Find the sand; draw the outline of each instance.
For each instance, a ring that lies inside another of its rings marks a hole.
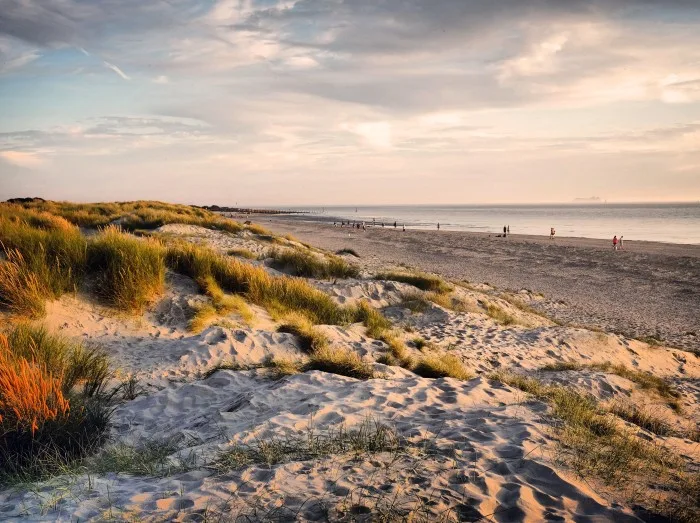
[[[559,237],[552,241],[542,236],[509,235],[506,239],[487,234],[444,231],[406,230],[377,227],[365,231],[334,227],[332,223],[304,221],[299,216],[264,218],[264,225],[278,233],[291,234],[302,240],[332,251],[351,247],[362,257],[360,263],[373,270],[403,264],[422,270],[442,274],[451,279],[490,284],[500,289],[519,291],[526,288],[548,298],[534,306],[562,322],[596,327],[608,331],[617,331],[634,338],[655,337],[671,345],[700,352],[700,246],[644,242],[626,241],[624,251],[613,251],[611,243],[603,240]]]
[[[276,323],[261,308],[254,308],[255,319],[248,325],[234,313],[196,334],[186,328],[196,304],[206,299],[189,278],[168,273],[166,293],[144,315],[130,319],[106,309],[81,294],[50,302],[44,323],[57,332],[105,347],[122,376],[136,376],[144,393],[115,410],[108,449],[132,448],[166,440],[173,447],[167,461],[172,468],[150,475],[90,471],[90,465],[44,482],[0,491],[0,519],[31,521],[369,521],[382,514],[401,518],[411,514],[415,521],[641,521],[632,503],[590,478],[582,479],[562,460],[553,421],[545,404],[486,376],[493,371],[510,370],[571,386],[594,395],[605,404],[619,400],[653,409],[678,431],[692,430],[700,418],[700,359],[689,352],[647,344],[621,335],[560,325],[498,297],[493,286],[458,287],[455,291],[469,311],[457,313],[434,304],[416,313],[400,305],[402,295],[417,290],[404,284],[366,278],[388,253],[369,251],[371,244],[397,250],[406,242],[419,242],[409,233],[400,241],[389,239],[388,232],[373,232],[349,244],[361,253],[364,278],[314,283],[341,304],[366,300],[378,308],[402,331],[412,355],[422,354],[410,341],[419,336],[429,343],[425,350],[455,354],[477,377],[467,381],[422,378],[405,369],[374,362],[390,348],[367,336],[362,325],[322,326],[335,347],[350,348],[372,364],[379,377],[366,381],[315,371],[274,380],[267,369],[253,368],[269,357],[303,357],[297,340],[290,334],[276,332]],[[223,451],[260,442],[296,441],[345,427],[351,429],[377,423],[387,426],[401,439],[401,449],[374,453],[338,453],[314,458],[288,459],[274,466],[259,461],[222,471],[212,465]],[[559,362],[609,362],[661,375],[681,391],[682,416],[673,411],[663,398],[618,375],[589,370],[543,373],[538,368]],[[160,231],[208,244],[221,251],[242,246],[262,253],[268,247],[247,235],[231,235],[190,226],[168,225]],[[660,437],[631,425],[647,439],[673,448],[697,467],[700,463],[698,444],[678,436]],[[500,325],[478,305],[487,300],[514,317],[512,325]],[[334,242],[347,247],[347,232],[330,228],[318,233],[319,246]],[[309,240],[318,226],[274,224],[275,229],[291,228],[300,237]],[[523,290],[518,300],[536,305],[544,298]],[[247,366],[250,370],[214,369],[221,364]],[[507,239],[514,244],[529,245],[524,239]]]

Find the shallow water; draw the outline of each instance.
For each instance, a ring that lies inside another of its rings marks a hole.
[[[571,204],[549,205],[506,205],[398,206],[360,206],[356,207],[338,206],[294,208],[314,213],[308,218],[363,221],[391,226],[397,220],[399,228],[403,223],[408,228],[435,229],[439,222],[442,229],[493,233],[502,232],[503,226],[510,226],[511,233],[520,234],[549,235],[550,227],[555,227],[557,236],[564,236],[612,239],[613,235],[622,236],[627,240],[641,240],[679,243],[700,244],[700,203],[627,204]]]

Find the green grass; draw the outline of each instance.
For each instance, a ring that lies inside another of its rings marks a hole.
[[[344,278],[357,277],[359,274],[359,269],[355,266],[347,263],[341,258],[337,256],[330,256],[322,257],[313,253],[290,249],[271,249],[267,256],[273,260],[272,265],[275,268],[289,273],[295,276],[323,279],[336,278]]]
[[[473,378],[474,376],[470,371],[466,369],[461,360],[456,356],[449,354],[429,354],[420,358],[411,370],[417,375],[428,378],[439,378],[448,377],[460,380],[468,380]]]
[[[164,477],[188,471],[196,467],[197,463],[197,455],[192,452],[183,455],[181,447],[176,439],[160,439],[145,440],[135,445],[130,445],[122,442],[109,445],[96,455],[87,460],[84,465],[89,471],[100,474],[112,473],[127,474],[134,476]]]
[[[310,426],[306,432],[285,436],[274,436],[256,440],[250,445],[234,445],[221,453],[213,463],[215,469],[223,473],[253,464],[270,466],[287,462],[317,460],[331,456],[350,455],[356,459],[365,458],[374,453],[389,452],[398,452],[405,444],[395,431],[373,419],[368,418],[356,427],[349,428],[344,425],[320,431]]]
[[[453,290],[452,286],[437,276],[421,273],[386,272],[377,274],[375,279],[380,280],[385,280],[401,282],[411,285],[425,291],[430,291],[440,293],[446,293]]]
[[[88,265],[90,272],[96,275],[96,292],[105,302],[119,309],[127,311],[140,311],[162,292],[164,284],[165,270],[164,258],[166,253],[159,241],[150,239],[138,239],[110,225],[102,231],[88,244]]]

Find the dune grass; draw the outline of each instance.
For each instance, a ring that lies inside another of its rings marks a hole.
[[[158,295],[162,292],[165,278],[164,251],[162,244],[155,239],[138,239],[123,232],[117,227],[109,226],[88,244],[88,267],[90,272],[96,275],[96,293],[107,303],[119,309],[127,311],[140,311]]]
[[[247,249],[243,248],[232,248],[227,251],[227,254],[231,256],[235,256],[251,260],[255,260],[258,259],[258,255]]]
[[[336,255],[350,255],[356,258],[360,258],[360,256],[354,249],[350,248],[344,248],[335,252]]]
[[[117,390],[107,391],[107,383],[110,376],[107,358],[104,353],[49,333],[43,328],[20,324],[5,336],[0,334],[0,484],[9,484],[42,478],[91,452],[104,440],[112,410],[112,400]]]
[[[309,252],[305,252],[293,249],[271,249],[267,256],[273,260],[272,265],[276,269],[287,272],[295,276],[321,279],[357,277],[359,274],[359,269],[355,266],[347,263],[341,258],[337,256],[328,256],[322,257]]]
[[[550,405],[552,415],[564,423],[558,426],[558,437],[561,444],[560,451],[575,472],[583,477],[593,476],[621,490],[626,489],[635,501],[639,503],[640,487],[645,484],[646,505],[666,516],[675,516],[674,521],[694,521],[689,515],[698,513],[699,506],[697,496],[688,495],[687,484],[698,484],[697,473],[686,473],[684,461],[671,450],[640,439],[630,432],[618,427],[613,416],[598,405],[593,397],[581,394],[570,388],[557,385],[546,385],[537,379],[507,372],[499,372],[488,377],[529,393]],[[656,492],[664,492],[663,496],[656,497]]]
[[[288,376],[302,372],[303,366],[303,362],[285,357],[269,357],[263,362],[263,366],[271,370],[275,379],[279,379]]]
[[[363,380],[374,378],[374,372],[372,366],[366,362],[355,352],[349,349],[338,347],[323,347],[312,354],[308,362],[304,364],[303,371],[315,370],[347,376]]]
[[[208,210],[186,205],[180,205],[154,201],[144,201],[101,203],[88,203],[82,204],[69,202],[36,201],[12,205],[37,213],[46,213],[63,218],[71,223],[81,227],[94,228],[102,227],[116,223],[126,230],[132,231],[140,229],[153,229],[169,223],[179,223],[193,225],[235,233],[243,230],[243,225],[238,222],[221,216]]]
[[[680,395],[676,389],[665,379],[647,372],[631,369],[621,364],[613,364],[609,362],[603,362],[588,364],[584,364],[576,362],[559,362],[546,365],[540,368],[541,371],[550,372],[576,370],[591,370],[605,373],[614,374],[627,379],[639,385],[642,389],[653,390],[666,399],[677,399]]]
[[[437,378],[448,377],[460,380],[469,380],[475,376],[468,370],[467,370],[459,358],[451,354],[430,354],[421,357],[411,370],[417,375],[428,378]]]
[[[328,337],[312,324],[308,318],[299,314],[292,313],[285,316],[282,323],[278,328],[279,332],[291,333],[296,336],[300,343],[301,349],[309,355],[321,349],[328,347],[330,341]]]
[[[208,248],[182,242],[169,246],[166,253],[166,264],[173,270],[191,277],[196,280],[211,276],[224,291],[242,295],[250,302],[267,308],[272,313],[280,317],[293,312],[304,315],[315,324],[339,324],[348,320],[348,313],[334,302],[328,295],[316,289],[307,282],[299,278],[271,276],[264,268],[246,263],[239,260],[225,257]]]
[[[377,274],[374,279],[381,280],[386,280],[406,283],[425,291],[430,291],[440,293],[446,293],[453,290],[452,286],[437,276],[421,273],[385,272]]]
[[[380,452],[397,452],[404,446],[404,442],[393,429],[371,418],[367,418],[360,424],[352,428],[342,425],[320,431],[311,426],[304,432],[286,436],[274,436],[263,439],[258,439],[248,445],[235,445],[222,452],[213,463],[213,468],[223,473],[246,466],[254,464],[271,466],[287,462],[316,460],[331,456],[350,454],[357,458]]]
[[[517,322],[516,318],[497,305],[492,303],[486,303],[486,312],[489,317],[493,319],[498,323],[505,326],[516,324]]]

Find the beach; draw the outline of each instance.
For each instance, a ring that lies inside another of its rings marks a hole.
[[[278,216],[260,221],[276,232],[293,235],[304,241],[332,251],[352,247],[361,257],[360,262],[370,268],[404,264],[420,270],[437,273],[451,279],[490,284],[495,287],[515,291],[524,289],[543,294],[546,300],[536,306],[560,322],[588,326],[621,333],[638,338],[653,337],[671,345],[700,352],[700,246],[651,242],[624,241],[624,250],[613,251],[611,240],[559,237],[551,241],[547,236],[516,235],[500,238],[493,234],[446,231],[406,230],[376,227],[363,230],[335,227],[329,222],[315,222],[295,217]]]

